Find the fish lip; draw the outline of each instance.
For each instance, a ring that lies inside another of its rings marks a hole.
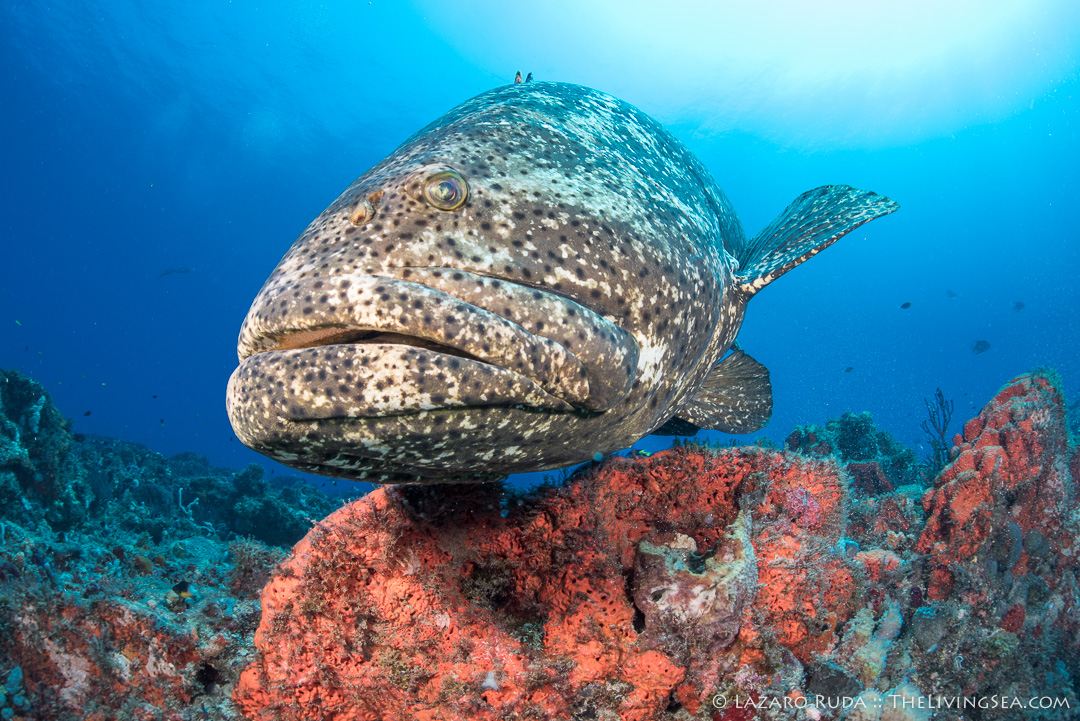
[[[535,382],[515,372],[480,362],[407,345],[383,344],[358,345],[334,344],[284,350],[269,350],[247,357],[233,373],[228,382],[227,411],[237,435],[249,446],[259,448],[271,441],[296,434],[305,435],[305,424],[329,421],[341,425],[340,431],[369,420],[418,415],[427,412],[453,412],[490,407],[511,407],[543,413],[567,413],[576,410],[570,404],[545,392]],[[325,425],[319,435],[325,436],[329,430]]]
[[[237,350],[242,367],[257,356],[306,348],[355,345],[335,342],[356,333],[361,344],[378,338],[358,337],[365,332],[392,334],[396,340],[383,345],[415,346],[448,357],[457,356],[519,375],[533,382],[568,408],[588,407],[589,388],[586,373],[579,360],[561,344],[531,333],[502,317],[443,292],[418,283],[372,274],[354,274],[346,276],[314,277],[262,289],[242,325]]]
[[[586,370],[590,395],[583,407],[593,411],[607,411],[628,396],[636,380],[641,349],[637,337],[617,323],[616,319],[591,308],[588,303],[550,287],[494,273],[443,266],[410,265],[382,267],[380,276],[411,280],[439,290],[514,322],[535,335],[547,338],[563,346],[580,360]],[[516,315],[516,309],[533,310],[532,318],[525,312]]]
[[[376,330],[397,334],[398,340],[512,370],[538,383],[545,391],[581,410],[600,412],[611,409],[628,395],[636,379],[640,348],[636,337],[612,320],[570,297],[545,287],[449,267],[423,266],[386,266],[370,271],[338,276],[317,276],[282,284],[269,283],[260,291],[241,329],[237,352],[241,360],[261,351],[330,343],[344,335]]]

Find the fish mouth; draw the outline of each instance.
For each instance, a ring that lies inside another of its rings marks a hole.
[[[241,362],[229,382],[229,409],[234,428],[266,427],[268,422],[381,417],[478,406],[509,406],[551,412],[606,412],[628,394],[636,377],[639,348],[634,336],[611,320],[563,296],[512,282],[448,268],[391,268],[374,275],[305,278],[288,284],[264,286],[241,328],[237,351]]]

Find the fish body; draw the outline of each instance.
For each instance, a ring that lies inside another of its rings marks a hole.
[[[743,433],[762,427],[772,411],[768,372],[740,350],[729,355],[750,297],[767,284],[854,228],[898,207],[882,195],[829,185],[801,195],[777,220],[754,238],[747,237],[728,199],[701,163],[667,131],[638,109],[598,91],[565,83],[533,82],[504,86],[469,100],[417,133],[355,182],[304,231],[262,286],[241,328],[237,351],[241,362],[229,381],[226,409],[241,441],[289,466],[314,473],[376,482],[417,483],[486,481],[517,472],[558,468],[625,448],[651,431],[689,433],[703,427]]]
[[[190,273],[193,269],[184,267],[185,268],[168,268],[161,272],[157,278],[159,280],[164,277],[173,274],[185,274]]]

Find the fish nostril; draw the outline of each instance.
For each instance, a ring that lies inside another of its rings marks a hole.
[[[355,226],[362,226],[369,222],[374,216],[375,212],[374,207],[367,199],[360,201],[350,215],[348,220]]]
[[[349,216],[349,221],[355,226],[362,226],[371,221],[375,214],[376,207],[383,195],[383,191],[379,190],[371,193],[366,199],[360,201]]]

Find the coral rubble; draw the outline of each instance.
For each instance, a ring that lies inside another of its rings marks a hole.
[[[1052,378],[1039,374],[1014,379],[965,428],[942,475],[926,491],[914,482],[914,461],[885,443],[857,416],[836,437],[851,463],[901,457],[880,467],[887,483],[857,485],[838,461],[746,447],[718,452],[678,447],[647,458],[611,458],[563,485],[526,497],[502,496],[498,487],[383,488],[331,514],[299,543],[263,591],[256,659],[242,674],[233,698],[252,719],[714,719],[930,719],[934,698],[966,696],[1051,697],[1072,705],[1058,711],[981,708],[971,719],[1072,718],[1075,713],[1078,636],[1076,453],[1067,441],[1062,398]],[[880,524],[851,512],[870,499],[876,504]]]

